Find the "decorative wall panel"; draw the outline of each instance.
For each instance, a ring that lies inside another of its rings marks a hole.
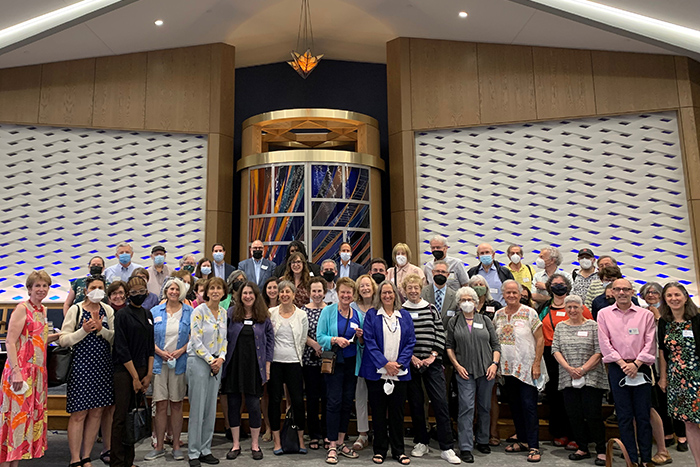
[[[450,244],[449,254],[461,258],[469,266],[476,265],[475,253],[478,243],[489,242],[497,251],[497,261],[508,264],[505,252],[510,242],[524,246],[527,263],[533,263],[542,247],[550,244],[559,248],[564,256],[563,268],[570,272],[577,265],[577,251],[589,245],[596,255],[610,254],[618,260],[624,275],[639,285],[648,281],[668,282],[675,279],[689,285],[689,292],[697,295],[686,194],[676,112],[645,114],[433,131],[416,134],[417,175],[420,239],[425,248],[420,258],[424,262],[430,259],[428,244],[431,237],[438,234],[447,237]]]
[[[0,168],[2,172],[0,218],[0,301],[17,301],[27,296],[24,287],[27,274],[34,270],[44,270],[52,277],[53,283],[48,300],[62,302],[69,290],[69,279],[86,275],[88,260],[95,255],[104,256],[108,266],[116,263],[115,250],[117,243],[129,241],[134,248],[134,263],[150,266],[150,249],[157,244],[163,244],[168,252],[166,261],[173,269],[184,254],[201,254],[204,235],[204,222],[207,144],[206,136],[193,135],[23,126],[1,124],[0,129]]]

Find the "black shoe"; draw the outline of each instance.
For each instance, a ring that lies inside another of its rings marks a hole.
[[[594,464],[597,466],[606,466],[606,460],[601,459],[596,457]]]
[[[233,450],[233,449],[229,451],[226,455],[226,459],[230,460],[234,460],[240,455],[241,451],[240,447],[239,449]]]
[[[481,444],[477,443],[476,446],[475,446],[478,451],[484,454],[490,454],[491,452],[491,447],[487,444]]]
[[[575,452],[569,454],[568,458],[573,461],[577,461],[585,459],[589,459],[592,457],[591,456],[590,452],[586,452],[585,454],[579,454]]]
[[[474,463],[474,458],[471,452],[469,451],[463,451],[461,452],[460,453],[460,458],[463,462],[468,463]]]
[[[263,453],[261,449],[260,449],[256,451],[254,450],[252,450],[252,458],[255,460],[261,460],[263,457]]]
[[[688,450],[688,445],[687,441],[685,442],[678,442],[677,447],[677,451],[682,452],[687,452]]]
[[[210,453],[211,454],[204,455],[199,457],[199,461],[208,464],[212,465],[219,464],[220,461]]]
[[[190,467],[200,467],[201,465],[199,459],[189,459],[189,463]]]
[[[668,447],[672,446],[675,442],[675,439],[673,438],[669,438],[671,439],[665,439],[665,446]]]

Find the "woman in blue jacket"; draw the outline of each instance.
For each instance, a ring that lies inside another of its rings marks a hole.
[[[155,448],[145,456],[145,460],[153,460],[165,455],[164,442],[166,426],[172,427],[173,443],[172,454],[175,460],[184,460],[184,455],[180,447],[180,438],[183,422],[183,402],[187,388],[186,372],[187,362],[187,346],[189,341],[192,307],[183,303],[188,289],[182,280],[177,278],[169,278],[164,285],[166,302],[152,308],[155,348],[155,354],[153,368],[153,400],[156,405],[155,430],[157,439]],[[170,402],[170,424],[167,423],[167,408]]]
[[[393,458],[403,465],[410,465],[410,458],[405,455],[403,433],[404,407],[407,391],[407,383],[410,379],[409,367],[415,343],[415,337],[412,319],[409,313],[401,308],[398,291],[393,283],[385,280],[380,285],[376,294],[374,308],[367,312],[363,326],[364,350],[359,375],[367,381],[369,401],[372,412],[375,436],[373,446],[374,452],[373,461],[376,465],[383,463],[390,443]],[[389,433],[387,437],[387,410],[389,411],[388,420]]]
[[[338,451],[344,456],[350,458],[357,458],[358,454],[344,443],[354,399],[357,374],[360,368],[361,360],[360,348],[363,341],[363,332],[362,328],[364,321],[362,314],[355,311],[350,305],[354,301],[355,283],[352,279],[346,277],[338,280],[337,284],[338,302],[325,307],[320,315],[316,333],[317,341],[324,351],[336,351],[336,361],[334,374],[325,374],[327,397],[327,437],[330,444],[328,451],[326,462],[330,464],[336,464]]]

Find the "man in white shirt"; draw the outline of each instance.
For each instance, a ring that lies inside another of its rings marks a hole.
[[[424,264],[424,271],[426,279],[429,285],[433,285],[433,273],[432,273],[434,262],[440,260],[444,260],[448,265],[448,273],[449,275],[447,283],[448,287],[456,291],[462,286],[468,285],[468,275],[463,263],[458,259],[447,255],[447,251],[449,247],[446,238],[441,236],[436,236],[431,239],[430,243],[431,251],[435,259]]]
[[[111,266],[105,270],[105,277],[108,282],[113,282],[116,280],[120,280],[127,283],[134,270],[140,268],[144,267],[132,262],[133,253],[133,249],[129,243],[121,243],[117,246],[116,253],[118,264]]]
[[[336,263],[331,259],[326,259],[321,264],[321,268],[322,276],[326,283],[327,287],[327,291],[324,300],[325,304],[333,304],[339,301],[335,283],[337,270],[336,269]]]

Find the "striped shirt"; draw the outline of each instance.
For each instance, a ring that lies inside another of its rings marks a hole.
[[[413,322],[416,341],[413,353],[418,359],[425,359],[431,356],[431,351],[436,351],[438,354],[437,360],[441,360],[445,349],[445,330],[441,319],[435,307],[425,300],[421,299],[417,304],[407,301],[403,304],[403,308],[409,313]]]

